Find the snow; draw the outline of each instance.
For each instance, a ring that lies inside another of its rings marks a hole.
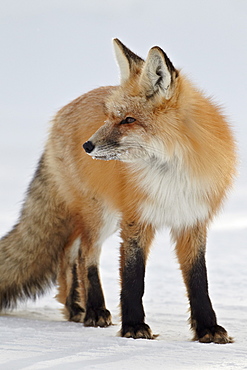
[[[119,312],[118,250],[119,240],[118,235],[114,235],[106,241],[102,251],[101,274],[108,309],[112,312],[114,325],[108,328],[86,328],[82,325],[65,321],[60,311],[61,306],[54,298],[56,288],[35,302],[28,301],[13,311],[0,315],[0,369],[108,369],[247,369],[247,278],[246,271],[247,205],[246,94],[247,28],[246,19],[247,5],[244,0],[209,0],[205,3],[194,0],[165,2],[158,0],[146,3],[140,0],[116,1],[42,0],[11,0],[0,3],[0,41],[1,59],[0,82],[0,236],[4,235],[16,221],[24,194],[42,150],[47,134],[48,122],[58,108],[86,91],[101,85],[118,83],[118,71],[113,57],[111,39],[116,36],[135,52],[144,58],[152,45],[159,45],[166,51],[174,64],[180,67],[202,88],[224,105],[234,128],[239,145],[240,164],[239,169],[240,174],[223,212],[215,219],[209,234],[207,258],[210,294],[219,321],[235,339],[235,344],[221,345],[192,342],[188,323],[187,300],[181,276],[167,231],[160,232],[155,240],[147,267],[145,298],[146,321],[159,338],[152,341],[121,338],[116,335],[120,327]]]

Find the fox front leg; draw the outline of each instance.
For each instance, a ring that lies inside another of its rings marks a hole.
[[[148,251],[153,237],[153,231],[151,227],[145,226],[141,227],[133,222],[127,222],[122,225],[121,237],[123,241],[121,245],[121,264],[120,268],[121,284],[121,309],[122,321],[121,336],[129,338],[140,338],[153,339],[154,337],[150,328],[144,321],[145,316],[142,299],[144,292],[144,288],[145,268]]]
[[[233,338],[229,337],[227,331],[222,327],[217,324],[216,314],[213,309],[211,301],[209,297],[206,265],[205,260],[206,238],[206,227],[203,225],[198,225],[191,229],[188,229],[178,235],[175,236],[176,242],[176,250],[178,258],[187,290],[190,304],[191,314],[190,320],[192,329],[194,333],[194,340],[204,343],[214,342],[215,343],[229,343],[233,342]]]

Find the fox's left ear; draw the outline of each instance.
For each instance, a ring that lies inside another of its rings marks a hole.
[[[144,87],[145,91],[147,97],[151,97],[158,92],[166,98],[164,99],[169,99],[172,97],[173,91],[174,82],[178,75],[178,72],[162,49],[156,46],[150,49],[147,59],[144,65],[140,79],[140,84]]]
[[[121,83],[123,83],[129,79],[131,77],[137,74],[141,69],[144,63],[144,60],[135,54],[122,43],[119,39],[115,38],[113,41],[114,48],[116,57],[120,70],[121,79]]]

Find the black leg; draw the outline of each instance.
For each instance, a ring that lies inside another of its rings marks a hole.
[[[198,339],[203,337],[208,333],[208,329],[214,331],[216,324],[216,316],[213,310],[211,302],[208,293],[208,289],[207,274],[204,253],[200,253],[197,259],[194,263],[188,275],[188,290],[189,298],[191,309],[191,326],[195,331]]]
[[[96,326],[105,327],[111,325],[111,315],[109,311],[105,308],[105,302],[98,272],[97,266],[92,266],[88,268],[88,291],[87,295],[86,314],[84,322],[84,326]]]
[[[152,339],[155,337],[149,327],[145,322],[145,315],[142,300],[144,292],[145,264],[150,244],[153,236],[153,232],[152,228],[140,228],[138,224],[132,223],[126,223],[122,230],[122,235],[123,241],[121,245],[121,266],[120,271],[122,287],[121,292],[121,307],[122,321],[121,336],[127,337]]]
[[[208,287],[206,266],[204,253],[200,253],[197,259],[194,263],[189,273],[188,284],[189,299],[191,308],[191,326],[195,333],[194,340],[198,340],[201,342],[206,342],[227,343],[232,342],[232,338],[229,338],[227,333],[225,329],[217,324],[217,319],[210,300],[208,292]]]
[[[77,266],[74,264],[71,273],[72,271],[72,282],[69,295],[68,296],[66,300],[66,307],[69,313],[69,319],[70,321],[81,322],[85,315],[85,309],[80,306],[79,301],[80,303],[80,298],[78,290],[79,285],[78,284]]]
[[[206,229],[204,225],[198,225],[192,229],[184,230],[177,238],[176,251],[187,289],[191,312],[191,327],[194,332],[194,340],[199,340],[200,342],[231,343],[233,338],[229,337],[225,329],[217,324],[217,319],[210,300],[208,290],[207,272],[205,260],[206,238]]]

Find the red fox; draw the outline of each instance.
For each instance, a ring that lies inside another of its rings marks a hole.
[[[150,327],[145,323],[145,316],[142,300],[144,292],[145,265],[156,230],[165,226],[169,228],[188,294],[191,315],[190,321],[195,340],[202,342],[229,343],[233,341],[225,329],[217,324],[216,316],[209,298],[205,257],[207,229],[210,222],[221,206],[234,178],[236,165],[235,144],[230,128],[219,108],[194,87],[182,73],[176,69],[162,49],[156,46],[151,48],[145,61],[127,48],[117,39],[113,40],[116,56],[120,68],[121,82],[120,86],[101,87],[81,96],[60,110],[54,118],[49,137],[34,177],[29,187],[18,223],[0,242],[0,309],[13,308],[19,301],[29,298],[36,298],[55,282],[59,284],[58,299],[64,306],[64,311],[68,320],[83,322],[85,326],[107,326],[111,324],[111,315],[106,306],[100,280],[99,265],[101,246],[106,238],[119,229],[122,240],[120,248],[121,308],[121,336],[125,337],[155,339]]]

